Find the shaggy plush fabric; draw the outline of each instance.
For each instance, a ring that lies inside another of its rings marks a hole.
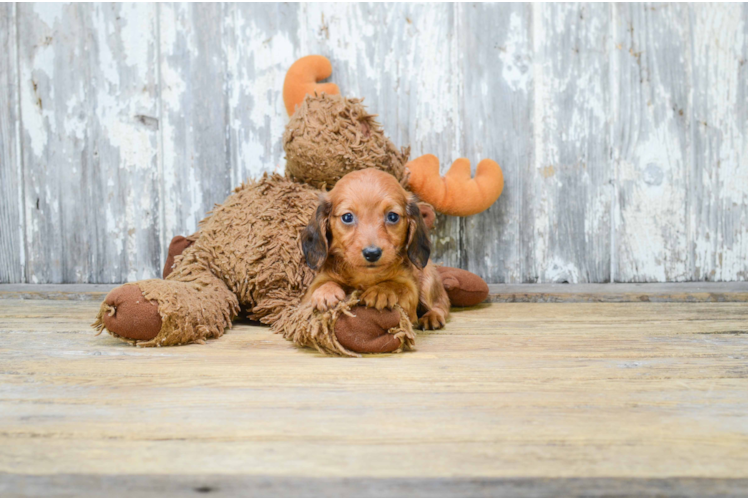
[[[386,171],[401,181],[409,154],[408,147],[398,151],[389,139],[385,137],[380,126],[374,119],[375,115],[368,114],[359,99],[350,99],[337,95],[322,94],[318,96],[308,96],[290,119],[283,137],[284,149],[286,153],[286,175],[298,181],[323,189],[331,188],[335,182],[351,171],[369,168],[376,168]]]
[[[156,303],[163,323],[157,337],[147,341],[129,339],[141,346],[160,346],[184,344],[221,336],[241,307],[245,309],[249,318],[270,324],[277,320],[284,310],[299,303],[314,274],[304,261],[298,234],[306,227],[318,202],[319,191],[279,175],[264,175],[260,180],[242,185],[221,205],[217,206],[200,224],[200,230],[194,243],[174,258],[174,269],[165,280],[146,280],[133,283],[141,289],[145,299]],[[99,331],[106,327],[105,315],[110,313],[115,305],[105,300],[94,325]]]
[[[384,135],[374,116],[367,113],[359,100],[324,94],[317,96],[308,96],[292,117],[283,136],[287,158],[286,176],[268,175],[239,187],[201,222],[198,233],[172,242],[165,280],[146,280],[124,285],[106,297],[93,326],[100,332],[106,329],[115,336],[142,347],[203,343],[206,339],[220,337],[242,308],[250,319],[273,325],[275,330],[299,345],[318,348],[322,352],[353,356],[360,352],[390,352],[412,347],[415,337],[407,315],[361,309],[355,295],[330,312],[318,313],[300,303],[314,275],[303,258],[300,234],[309,222],[317,206],[321,190],[332,186],[349,171],[373,167],[390,173],[407,185],[408,172],[404,167],[409,154],[407,149],[398,151]],[[455,275],[454,283],[458,286],[462,277]],[[156,305],[161,324],[154,311]]]
[[[221,337],[226,329],[231,327],[233,317],[239,313],[239,307],[235,296],[228,290],[223,282],[208,272],[193,274],[190,281],[164,280],[157,279],[142,281],[135,283],[141,288],[146,299],[158,301],[162,322],[162,327],[157,336],[148,342],[137,342],[136,346],[149,347],[202,343],[207,339]]]
[[[289,308],[286,313],[273,326],[274,332],[282,334],[284,338],[301,346],[313,347],[323,353],[355,357],[361,355],[345,347],[340,341],[335,331],[336,323],[344,316],[353,316],[352,308],[359,305],[359,292],[354,292],[346,301],[342,301],[334,308],[325,312],[316,311],[310,305],[305,304],[295,308]],[[394,339],[396,348],[375,351],[378,352],[399,352],[406,348],[413,348],[415,341],[415,336],[412,325],[403,309],[396,305],[396,309],[399,313],[399,319],[394,326],[386,330],[386,336]]]
[[[93,326],[100,332],[105,328],[119,338],[141,347],[163,346],[202,343],[207,339],[220,337],[243,308],[250,319],[274,325],[274,330],[299,345],[317,348],[322,352],[351,356],[358,356],[339,342],[335,334],[336,321],[341,314],[352,315],[351,308],[359,303],[357,293],[331,311],[320,313],[300,304],[304,293],[315,276],[304,260],[299,235],[308,223],[318,203],[320,191],[278,175],[265,175],[258,181],[242,185],[200,223],[200,231],[186,239],[195,243],[176,246],[184,250],[174,257],[174,267],[166,279],[144,280],[115,289],[104,302]],[[415,336],[406,314],[401,313],[396,325],[388,329],[385,340],[394,339],[397,351],[414,345]],[[135,338],[131,331],[143,323],[150,327],[157,324],[159,318],[151,314],[155,304],[161,319],[160,329],[155,336]],[[126,314],[132,324],[119,321]],[[128,302],[117,299],[125,293]],[[145,320],[134,323],[141,315]],[[117,328],[121,322],[125,329]]]
[[[314,272],[306,265],[301,248],[299,235],[308,223],[318,203],[319,191],[279,175],[264,175],[259,181],[241,185],[222,205],[217,206],[201,224],[198,239],[179,257],[175,258],[175,268],[168,279],[184,281],[206,269],[223,281],[236,296],[241,306],[247,310],[249,318],[269,324],[276,320],[284,308],[299,301],[314,276]]]

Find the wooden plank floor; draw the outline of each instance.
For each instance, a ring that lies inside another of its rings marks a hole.
[[[221,339],[206,344],[160,349],[136,349],[106,335],[95,337],[89,327],[98,305],[92,301],[0,299],[0,496],[92,495],[96,496],[161,495],[197,496],[226,495],[610,495],[748,495],[748,303],[494,303],[455,312],[445,331],[418,335],[416,352],[353,359],[329,357],[291,345],[259,325],[240,324]]]
[[[508,303],[515,302],[748,302],[748,282],[683,282],[679,283],[632,283],[578,284],[489,284],[489,295],[486,302]],[[43,285],[25,284],[0,284],[0,299],[101,300],[119,284],[47,284]]]

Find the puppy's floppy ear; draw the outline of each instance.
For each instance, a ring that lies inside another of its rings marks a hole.
[[[328,254],[328,239],[327,232],[329,225],[329,218],[333,204],[322,194],[318,207],[309,224],[304,230],[302,234],[302,249],[307,265],[314,270],[318,270],[323,265],[327,258]]]
[[[428,230],[432,230],[434,226],[435,222],[436,214],[433,206],[428,203],[419,200],[418,204],[425,224]]]
[[[423,219],[417,198],[414,195],[409,201],[406,209],[409,221],[407,245],[407,254],[410,261],[419,269],[423,269],[427,264],[430,254],[430,243],[428,235],[428,231]]]

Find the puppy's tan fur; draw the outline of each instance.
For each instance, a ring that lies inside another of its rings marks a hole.
[[[329,309],[355,290],[362,290],[361,300],[368,306],[381,310],[399,304],[407,313],[414,324],[418,322],[418,312],[422,313],[421,324],[424,328],[435,329],[443,327],[449,314],[449,300],[435,266],[429,261],[430,247],[427,231],[416,198],[407,193],[393,176],[377,169],[367,169],[349,173],[337,182],[333,190],[322,196],[317,210],[302,239],[305,258],[309,266],[320,271],[310,286],[303,300],[322,312]],[[371,263],[364,258],[363,250],[368,247],[380,247],[383,253],[377,262]],[[346,225],[342,219],[343,214],[352,214],[354,222]],[[393,223],[387,219],[390,211],[398,215],[398,221]]]

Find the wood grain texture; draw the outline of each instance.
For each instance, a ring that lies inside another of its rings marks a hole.
[[[4,94],[0,112],[2,173],[0,208],[0,282],[57,283],[112,283],[157,276],[172,236],[194,232],[200,219],[242,181],[285,168],[281,138],[286,119],[280,94],[286,69],[297,57],[317,52],[331,58],[334,80],[346,96],[363,97],[396,146],[412,146],[412,156],[436,153],[445,173],[454,159],[464,156],[474,163],[487,156],[502,164],[506,181],[504,195],[487,212],[465,219],[440,216],[433,236],[434,260],[474,271],[491,283],[745,281],[748,256],[748,6],[737,4],[516,5],[508,4],[228,4],[164,4],[157,6],[48,4],[6,5],[0,12],[2,46],[11,56],[0,63]]]
[[[25,284],[0,284],[0,299],[78,300],[84,300],[95,301],[101,303],[105,298],[108,293],[118,285],[102,284],[39,284],[35,285]]]
[[[283,81],[290,62],[306,54],[299,53],[299,21],[298,12],[301,6],[297,4],[241,4],[231,3],[224,5],[223,20],[225,44],[225,56],[228,86],[228,119],[231,185],[236,186],[250,178],[256,178],[265,172],[282,172],[284,155],[281,140],[288,119],[282,97]]]
[[[693,158],[689,175],[691,186],[689,209],[693,275],[694,280],[722,280],[748,278],[746,263],[748,259],[748,140],[746,136],[748,127],[748,4],[728,4],[719,9],[709,9],[700,4],[692,6],[689,19],[692,31],[693,49],[691,55],[693,70],[693,92],[691,117]]]
[[[525,178],[531,196],[526,205],[524,230],[530,232],[532,244],[526,251],[526,272],[523,281],[558,282],[610,282],[610,216],[612,171],[610,167],[608,129],[606,111],[610,93],[609,74],[610,18],[608,4],[538,4],[533,7],[534,79],[535,98],[534,109],[534,168],[529,169]]]
[[[28,282],[116,282],[154,276],[153,270],[160,262],[157,150],[156,25],[155,7],[146,5],[26,4],[18,7],[20,46],[23,152]]]
[[[494,303],[520,302],[555,303],[589,302],[604,303],[651,302],[748,302],[748,283],[744,282],[715,283],[711,282],[689,283],[616,283],[567,285],[563,284],[515,284],[489,285],[489,295],[485,302]]]
[[[614,100],[614,122],[613,155],[616,165],[617,195],[613,278],[617,281],[685,281],[691,279],[690,229],[688,225],[689,182],[688,167],[691,157],[689,84],[691,77],[688,6],[683,4],[655,6],[639,4],[615,5],[615,65],[619,78]]]
[[[608,497],[649,498],[672,497],[681,498],[704,497],[744,497],[748,492],[748,479],[695,478],[661,478],[647,479],[615,478],[414,478],[399,478],[375,479],[362,477],[328,478],[306,478],[279,476],[256,476],[217,474],[147,474],[135,475],[67,474],[45,475],[0,473],[0,497],[76,497],[82,492],[91,497],[273,497],[432,497],[436,498],[453,497],[545,498],[550,497]]]
[[[197,230],[198,223],[214,205],[223,201],[232,189],[227,130],[228,103],[222,5],[217,3],[173,4],[159,5],[159,59],[161,94],[161,114],[163,218],[164,229],[162,242],[166,247],[173,236],[191,234]]]
[[[485,302],[536,302],[540,303],[551,302],[569,303],[582,302],[748,302],[748,282],[706,282],[690,283],[641,283],[627,284],[621,283],[587,284],[489,284],[489,295]],[[86,284],[56,284],[40,285],[18,284],[0,284],[0,299],[88,300],[101,302],[116,285]]]
[[[311,350],[296,348],[263,327],[239,324],[217,342],[169,349],[137,349],[106,336],[93,338],[88,325],[97,305],[89,302],[1,300],[0,305],[0,414],[0,474],[51,477],[129,475],[269,477],[316,481],[355,478],[366,480],[470,480],[594,478],[640,481],[716,479],[745,480],[748,455],[747,400],[748,312],[743,304],[494,304],[456,312],[444,331],[418,335],[416,352],[350,359],[323,356]]]
[[[10,3],[2,3],[0,7],[0,52],[3,56],[0,60],[0,283],[20,283],[25,281],[25,249],[22,192],[23,187],[21,161],[19,147],[20,135],[17,55],[16,6]]]
[[[461,4],[458,8],[460,26],[458,36],[460,53],[471,56],[461,58],[465,95],[459,107],[464,131],[462,153],[475,165],[483,158],[494,158],[502,165],[506,187],[498,202],[482,213],[462,220],[463,256],[459,265],[481,276],[490,283],[528,281],[526,270],[534,239],[532,224],[522,223],[530,214],[528,206],[537,197],[534,189],[526,182],[528,173],[532,171],[535,151],[533,131],[533,42],[532,35],[533,7],[528,4],[511,5]]]

